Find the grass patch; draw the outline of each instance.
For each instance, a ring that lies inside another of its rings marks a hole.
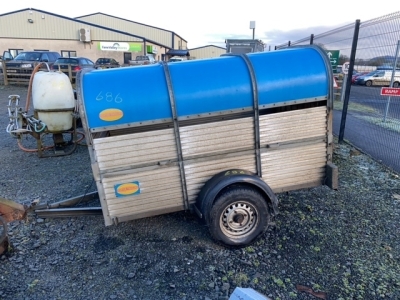
[[[372,107],[356,103],[350,102],[349,101],[348,107],[348,111],[353,111],[367,113],[376,113],[376,110],[373,108]],[[334,103],[334,109],[341,110],[343,109],[343,106],[344,102],[339,101],[335,100]]]
[[[374,124],[383,128],[387,129],[400,133],[400,120],[396,119],[388,118],[387,117],[385,122],[383,122],[383,117],[362,116],[361,116],[358,116],[358,118],[362,119],[370,123]]]

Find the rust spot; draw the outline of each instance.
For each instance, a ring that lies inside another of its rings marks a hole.
[[[4,254],[8,249],[9,243],[7,233],[7,224],[4,219],[0,217],[0,255]]]
[[[10,222],[16,220],[20,220],[24,219],[27,213],[26,209],[24,206],[13,201],[2,198],[0,198],[0,217],[2,217],[3,218],[5,222]]]

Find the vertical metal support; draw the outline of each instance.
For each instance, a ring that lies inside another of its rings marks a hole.
[[[394,78],[397,67],[398,55],[399,50],[400,46],[400,40],[398,40],[397,46],[395,54],[395,60],[391,77],[390,86],[391,87],[393,87]],[[386,105],[385,114],[383,120],[383,122],[386,122],[387,115],[388,115],[391,98],[391,96],[389,96]]]
[[[258,91],[257,82],[254,69],[252,64],[250,60],[246,54],[229,54],[229,56],[236,56],[241,57],[244,61],[248,69],[250,76],[252,87],[253,100],[254,120],[255,147],[256,162],[256,166],[257,174],[261,179],[262,175],[261,158],[260,145],[260,137],[259,106]]]
[[[291,45],[291,41],[288,41],[288,47],[292,46]]]
[[[310,39],[310,45],[312,45],[314,40],[314,34],[311,34]]]
[[[345,91],[347,86],[347,82],[348,74],[345,74],[343,79],[342,88],[341,86],[340,101],[342,102],[344,101]]]
[[[340,126],[339,137],[339,143],[343,142],[344,137],[344,133],[348,107],[351,84],[351,82],[352,74],[354,69],[354,65],[357,46],[360,26],[360,21],[358,18],[355,23],[355,26],[353,38],[351,51],[350,58],[349,70],[348,71],[349,75],[346,82],[346,86],[343,106]]]
[[[177,114],[175,101],[175,97],[173,91],[172,81],[168,65],[166,62],[160,62],[163,66],[167,85],[171,108],[172,115],[174,127],[175,139],[177,148],[178,156],[178,160],[180,173],[182,190],[184,201],[185,209],[188,210],[189,208],[189,204],[187,188],[186,179],[183,160],[182,148],[180,136],[178,119]]]

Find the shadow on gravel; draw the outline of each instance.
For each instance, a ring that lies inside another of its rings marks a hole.
[[[121,239],[114,237],[106,237],[102,234],[101,233],[94,244],[93,243],[94,252],[98,253],[106,251],[113,250],[124,244],[124,243]]]

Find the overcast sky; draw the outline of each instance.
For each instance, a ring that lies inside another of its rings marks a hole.
[[[316,0],[294,0],[278,1],[256,0],[239,1],[217,0],[184,1],[180,0],[127,1],[126,0],[102,1],[68,0],[69,1],[31,0],[3,1],[0,7],[0,14],[28,8],[33,8],[72,18],[99,12],[122,18],[173,31],[188,41],[188,49],[212,44],[225,47],[224,39],[233,38],[252,38],[253,32],[250,28],[250,21],[256,21],[255,38],[261,40],[268,45],[275,46],[289,41],[295,41],[314,34],[318,34],[345,25],[353,23],[358,19],[365,21],[386,15],[397,11],[398,1],[392,0],[387,0],[381,5],[376,2],[366,2],[343,0],[328,1]]]

